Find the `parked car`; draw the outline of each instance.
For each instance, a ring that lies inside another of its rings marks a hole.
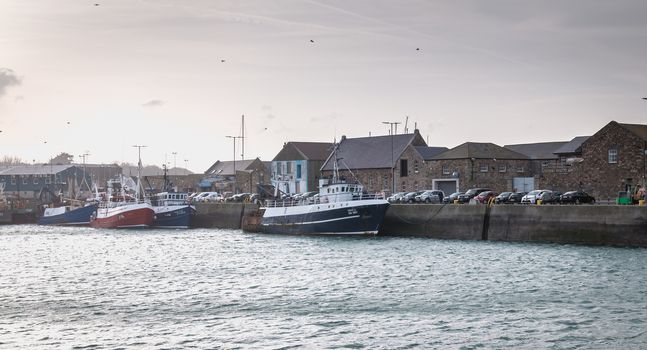
[[[560,202],[560,197],[561,193],[559,192],[548,190],[543,190],[536,198],[536,200],[541,200],[543,205],[544,204],[555,204]]]
[[[399,202],[402,197],[407,193],[405,192],[397,192],[387,198],[387,201],[390,203],[395,203]]]
[[[238,193],[240,194],[235,194],[230,197],[226,198],[226,201],[231,202],[243,202],[252,194],[250,193]]]
[[[444,194],[443,191],[439,190],[428,190],[415,197],[415,201],[419,203],[441,203],[444,198]]]
[[[406,194],[402,197],[400,198],[400,202],[403,203],[412,203],[415,201],[415,197],[418,195],[419,195],[424,191],[413,191],[415,192],[410,192]]]
[[[474,197],[476,201],[482,204],[486,204],[488,203],[490,199],[494,198],[499,194],[493,191],[485,191],[478,194],[478,195]]]
[[[464,192],[455,192],[451,194],[450,195],[443,198],[443,203],[453,203],[454,201],[455,200],[459,198],[457,197],[464,194]]]
[[[465,194],[461,195],[458,196],[459,203],[467,203],[473,198],[479,194],[486,191],[490,191],[490,189],[488,188],[473,188],[468,190]]]
[[[223,201],[223,196],[216,192],[210,192],[205,196],[201,197],[200,201],[203,202],[219,202]]]
[[[526,192],[512,192],[514,193],[510,194],[508,198],[506,203],[510,204],[514,204],[521,203],[522,198],[528,193]]]
[[[495,197],[495,202],[496,204],[500,204],[507,203],[510,196],[511,194],[512,196],[513,192],[503,192],[501,193]]]
[[[218,192],[201,192],[193,197],[191,200],[193,202],[204,202],[204,198],[210,195],[214,194],[218,194]]]
[[[526,204],[536,204],[536,200],[538,195],[545,190],[534,190],[527,193],[527,194],[522,197],[521,203]]]
[[[573,203],[575,204],[586,203],[595,204],[595,198],[583,191],[570,191],[563,194],[560,198],[560,202],[564,204],[567,203]]]

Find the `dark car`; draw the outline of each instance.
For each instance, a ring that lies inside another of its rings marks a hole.
[[[476,201],[482,204],[485,204],[489,203],[490,199],[494,198],[499,194],[493,191],[484,191],[479,194],[475,197],[474,197]]]
[[[400,198],[400,202],[403,203],[412,203],[415,201],[415,197],[423,193],[425,191],[417,191],[413,192],[410,192]]]
[[[464,192],[455,192],[451,194],[450,195],[443,198],[443,203],[447,204],[448,203],[453,203],[454,201],[455,200],[459,198],[457,197],[464,194]]]
[[[583,191],[569,191],[560,196],[560,203],[571,203],[575,204],[586,203],[595,204],[595,198]]]
[[[510,196],[510,195],[514,194],[511,192],[502,192],[502,193],[498,195],[495,199],[495,203],[500,204],[507,203]]]
[[[415,197],[415,201],[417,202],[432,203],[442,203],[443,199],[444,199],[444,195],[443,191],[439,190],[428,190],[426,191],[425,191],[421,194]]]
[[[512,192],[514,193],[510,194],[506,202],[504,203],[512,204],[516,204],[521,203],[522,198],[528,193],[526,192]]]
[[[473,198],[479,194],[486,191],[492,191],[488,188],[473,188],[468,190],[465,194],[461,195],[458,196],[458,199],[459,203],[467,203]]]
[[[544,191],[537,195],[536,200],[541,200],[543,205],[544,204],[555,204],[560,202],[560,198],[561,194],[562,193],[550,190],[544,190]]]

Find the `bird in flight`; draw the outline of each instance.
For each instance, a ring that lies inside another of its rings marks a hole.
[[[221,62],[224,63],[226,61],[223,59],[221,59]]]
[[[314,40],[312,39],[309,40],[311,41],[309,42],[314,43]]]
[[[94,3],[94,6],[99,6],[99,4],[98,3]]]
[[[420,48],[416,48],[416,51],[420,51]]]

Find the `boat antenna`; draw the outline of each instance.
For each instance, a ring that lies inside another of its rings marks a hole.
[[[142,164],[141,159],[141,148],[144,148],[148,146],[142,145],[134,145],[131,147],[135,147],[138,148],[138,174],[137,183],[136,188],[137,186],[136,196],[136,200],[139,201],[141,173]],[[145,198],[145,193],[144,195],[144,200]]]
[[[333,152],[333,156],[334,160],[333,165],[333,183],[337,183],[338,181],[339,174],[338,173],[338,160],[337,153],[339,145],[336,141],[335,137],[333,144],[334,145]]]

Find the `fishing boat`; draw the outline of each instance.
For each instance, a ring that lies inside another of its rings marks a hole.
[[[42,225],[80,226],[89,225],[92,216],[96,211],[98,206],[98,202],[85,202],[73,200],[69,200],[70,204],[56,207],[49,207],[45,208],[43,216],[38,219],[37,224]]]
[[[323,234],[346,235],[374,235],[378,233],[389,204],[383,194],[366,194],[362,185],[357,181],[350,183],[339,177],[336,152],[337,145],[333,153],[334,159],[334,167],[332,179],[321,179],[318,195],[297,201],[285,200],[267,200],[262,208],[263,214],[260,225],[260,231],[266,233],[293,234]]]
[[[130,178],[120,175],[119,177],[108,182],[107,192],[101,201],[95,213],[91,218],[90,226],[97,228],[147,228],[152,226],[155,213],[150,202],[146,198],[140,186],[141,172],[141,156],[138,163],[138,178],[136,184]],[[134,197],[130,192],[134,187],[135,191]],[[144,198],[139,198],[141,193]]]
[[[163,192],[153,195],[151,202],[154,213],[153,227],[158,228],[190,228],[192,218],[195,214],[196,210],[188,201],[188,193],[166,192]]]

